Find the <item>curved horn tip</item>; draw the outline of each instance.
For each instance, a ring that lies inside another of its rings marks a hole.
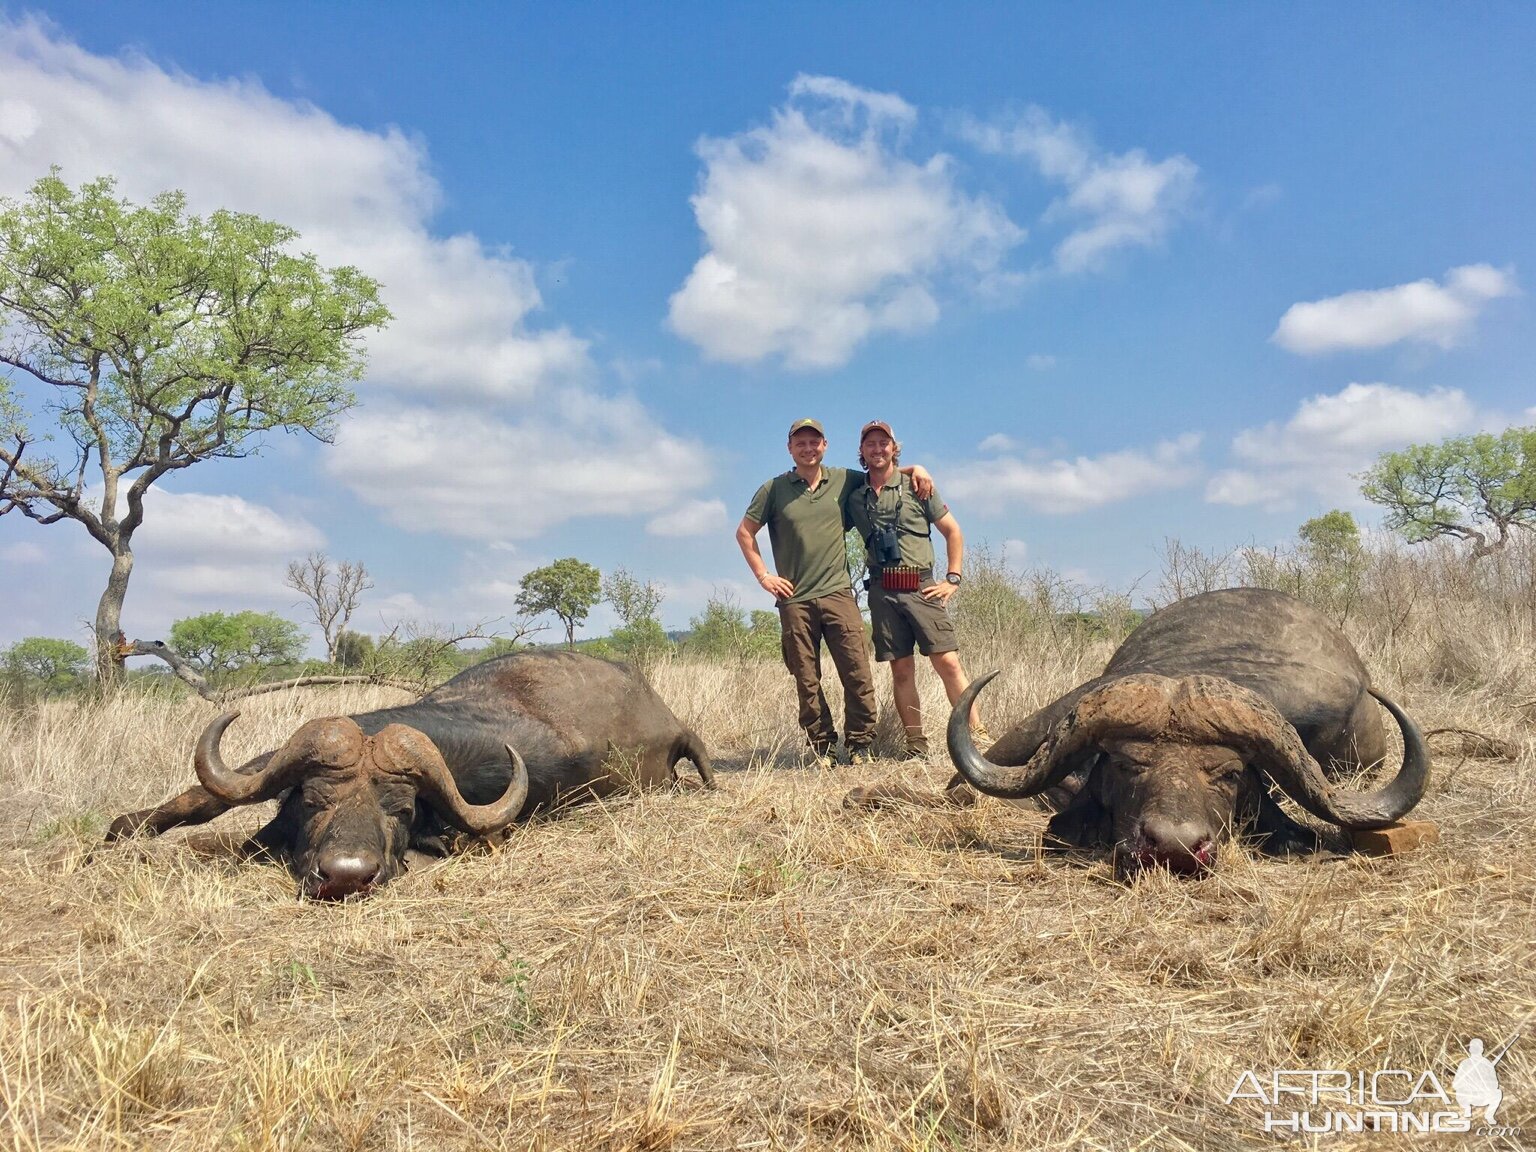
[[[1400,819],[1420,803],[1428,784],[1433,759],[1416,724],[1396,703],[1372,688],[1366,691],[1390,712],[1400,727],[1403,743],[1403,759],[1393,779],[1373,792],[1359,793],[1345,791],[1325,778],[1322,771],[1297,739],[1297,754],[1287,756],[1272,748],[1264,769],[1284,791],[1315,816],[1349,830],[1380,828]]]
[[[978,691],[985,686],[1002,673],[1002,669],[995,669],[976,677],[968,687],[973,687]]]
[[[232,804],[246,804],[257,793],[260,781],[266,779],[266,772],[253,776],[243,776],[229,768],[223,760],[220,747],[223,735],[229,726],[241,714],[237,709],[222,713],[204,727],[197,740],[194,751],[194,768],[199,781],[206,790],[222,801]]]
[[[514,779],[521,777],[526,778],[527,774],[526,763],[517,751],[509,744],[503,744],[508,754],[513,767]]]

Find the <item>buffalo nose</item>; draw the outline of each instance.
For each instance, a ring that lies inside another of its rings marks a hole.
[[[1208,866],[1214,858],[1214,841],[1205,826],[1193,821],[1177,821],[1149,818],[1142,823],[1141,833],[1144,842],[1149,848],[1157,863],[1178,871],[1191,871]]]
[[[322,856],[315,866],[315,872],[318,883],[317,895],[324,899],[336,899],[367,890],[376,881],[381,869],[379,859],[370,855],[347,853],[336,853]]]

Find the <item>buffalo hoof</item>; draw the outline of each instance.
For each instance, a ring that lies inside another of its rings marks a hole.
[[[843,800],[843,807],[849,809],[875,809],[899,805],[930,807],[934,806],[935,798],[921,794],[903,785],[888,784],[856,787],[849,791]]]

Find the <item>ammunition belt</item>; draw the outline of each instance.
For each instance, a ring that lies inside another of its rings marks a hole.
[[[924,580],[931,575],[931,570],[910,566],[893,566],[882,569],[879,575],[879,584],[888,591],[916,591],[921,589]]]

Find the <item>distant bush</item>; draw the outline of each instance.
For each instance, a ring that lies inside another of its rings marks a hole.
[[[664,595],[660,586],[650,581],[642,581],[620,566],[602,580],[602,596],[612,605],[622,624],[607,638],[607,646],[615,656],[644,669],[659,657],[671,651],[674,647],[656,615]]]
[[[30,637],[18,641],[0,652],[0,674],[4,695],[17,703],[35,695],[59,695],[82,687],[86,682],[91,660],[87,648],[70,641],[46,637]]]
[[[1123,639],[1140,619],[1127,594],[1081,585],[1047,569],[1015,570],[984,543],[967,547],[963,584],[950,602],[962,653],[1035,648],[1044,643],[1080,648],[1092,642]]]
[[[358,671],[367,667],[375,652],[376,647],[373,638],[367,634],[345,630],[338,635],[335,645],[335,665],[345,671]]]
[[[764,610],[753,610],[749,617],[730,592],[717,592],[707,600],[703,613],[690,621],[691,631],[683,646],[688,655],[737,659],[776,659],[780,652],[780,628],[777,614]]]

